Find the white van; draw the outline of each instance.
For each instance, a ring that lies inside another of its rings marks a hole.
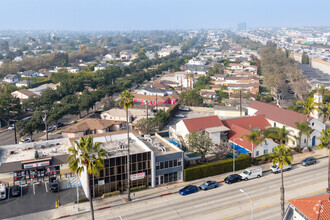
[[[242,180],[247,180],[255,178],[258,178],[262,176],[262,168],[260,167],[249,167],[251,168],[247,168],[240,174],[239,175],[241,176]]]
[[[0,183],[0,200],[6,199],[6,185],[4,183]]]
[[[281,170],[278,166],[278,162],[276,165],[272,165],[270,168],[270,171],[273,173],[280,173],[281,171]],[[283,167],[283,172],[291,169],[291,165],[287,165]]]

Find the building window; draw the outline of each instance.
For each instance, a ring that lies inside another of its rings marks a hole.
[[[304,143],[306,143],[306,139],[304,139]]]
[[[259,151],[256,151],[256,156],[259,156]]]
[[[264,149],[264,154],[268,154],[268,149]]]
[[[313,121],[312,126],[314,126],[314,122]]]

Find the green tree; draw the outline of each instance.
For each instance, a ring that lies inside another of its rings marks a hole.
[[[154,118],[149,118],[151,117],[147,118],[143,118],[137,121],[136,126],[137,130],[139,130],[142,134],[146,134],[153,133],[159,128],[159,125],[156,119]]]
[[[281,194],[281,210],[282,218],[284,217],[285,205],[285,196],[283,172],[283,167],[287,166],[292,164],[292,161],[291,150],[284,145],[285,144],[280,144],[274,148],[274,153],[270,153],[271,158],[274,165],[278,165],[278,166],[281,170],[281,190],[280,188]]]
[[[213,144],[211,138],[207,135],[201,132],[192,132],[194,133],[190,133],[187,138],[187,144],[189,148],[189,150],[191,150],[200,154],[203,162],[205,159],[206,154],[208,153],[211,148]]]
[[[203,103],[203,99],[198,90],[196,89],[192,89],[194,90],[187,91],[183,91],[179,96],[179,100],[180,104],[188,106],[201,106]]]
[[[18,98],[14,97],[9,93],[5,91],[4,93],[0,93],[0,118],[8,122],[11,118],[19,115],[21,111],[21,106],[20,101]]]
[[[323,129],[320,137],[317,138],[320,140],[320,145],[319,143],[318,148],[322,149],[324,148],[328,149],[329,153],[328,160],[328,185],[327,192],[329,192],[330,190],[330,143],[330,128],[328,128],[325,130]]]
[[[314,100],[315,99],[310,97],[308,98],[306,99],[308,100],[302,101],[301,100],[297,101],[297,104],[302,106],[303,111],[307,118],[315,109],[316,111],[316,106]]]
[[[128,183],[127,188],[128,194],[127,201],[131,201],[130,192],[130,151],[129,142],[130,144],[129,137],[129,124],[128,115],[129,117],[128,109],[132,107],[133,107],[133,97],[132,93],[128,90],[124,90],[120,95],[120,98],[119,105],[126,109],[126,116],[127,134],[127,177]]]
[[[82,173],[86,172],[88,181],[87,182],[87,187],[89,196],[90,206],[92,218],[94,220],[93,197],[91,194],[90,179],[90,175],[93,175],[92,178],[95,176],[99,176],[99,170],[104,168],[104,159],[107,158],[107,151],[101,148],[101,143],[97,142],[93,144],[93,137],[90,136],[86,139],[82,136],[79,141],[74,142],[75,146],[68,148],[69,154],[68,160],[69,162],[69,167],[71,171],[75,173],[80,177]]]
[[[325,123],[328,119],[330,115],[330,104],[329,103],[323,104],[316,109],[319,111],[321,117],[322,116],[323,118],[323,123]]]
[[[295,122],[295,124],[298,130],[299,130],[298,135],[299,141],[299,145],[301,148],[301,138],[304,133],[307,137],[307,147],[308,145],[308,140],[310,136],[310,134],[312,130],[309,126],[309,123],[305,121],[304,121],[300,123],[299,122]]]
[[[302,61],[301,59],[302,64],[309,64],[309,57],[304,51],[302,55]]]
[[[248,134],[246,134],[242,135],[242,138],[247,138],[247,140],[251,143],[252,149],[251,155],[252,159],[252,162],[254,162],[254,145],[257,144],[257,145],[264,141],[266,139],[262,136],[262,132],[259,130],[254,130],[250,127],[249,131],[251,132]]]

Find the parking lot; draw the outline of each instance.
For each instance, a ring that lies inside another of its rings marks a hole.
[[[76,201],[77,196],[76,192],[76,188],[68,188],[64,189],[66,183],[62,180],[58,180],[59,184],[60,192],[50,192],[50,185],[48,181],[44,182],[40,182],[33,185],[29,184],[22,187],[22,197],[10,197],[10,192],[7,188],[7,199],[0,201],[1,219],[6,218],[23,215],[35,212],[38,212],[55,208],[55,202],[59,200],[61,206]],[[85,196],[82,188],[79,186],[79,197],[84,198]]]

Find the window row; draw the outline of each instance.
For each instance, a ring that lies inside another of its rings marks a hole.
[[[161,162],[157,162],[156,165],[156,170],[160,170],[169,168],[174,167],[181,166],[182,164],[182,158],[178,158],[180,159],[167,161]]]

